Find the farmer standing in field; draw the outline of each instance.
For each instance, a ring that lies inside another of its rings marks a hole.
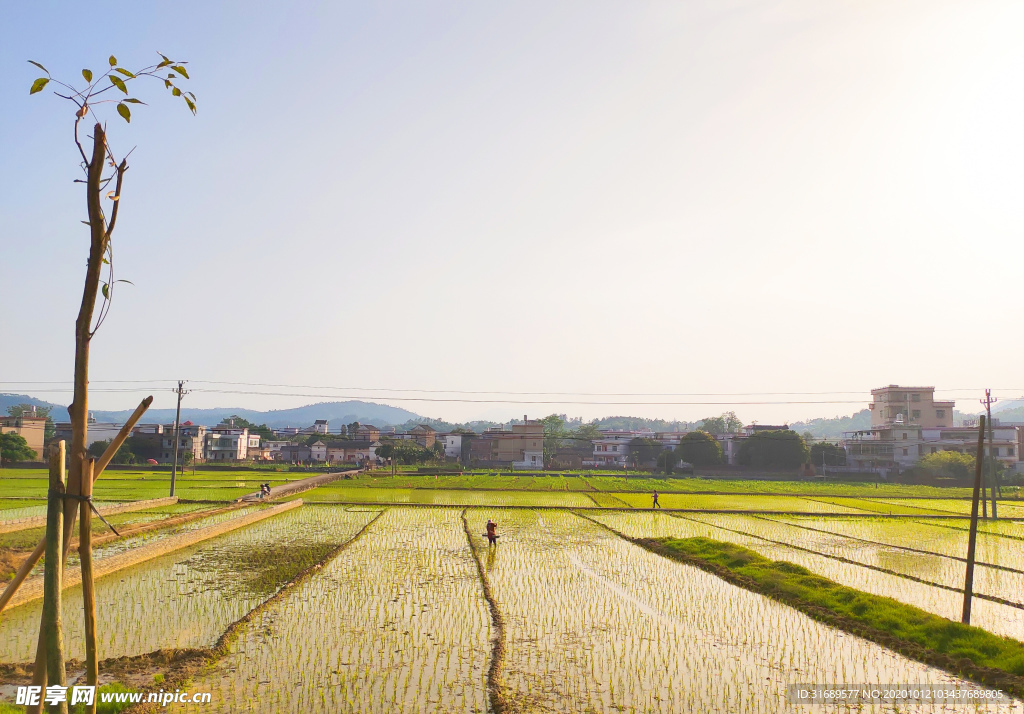
[[[659,501],[659,495],[656,489],[653,493],[653,501],[652,508],[661,508]]]
[[[486,525],[486,533],[488,540],[489,546],[496,545],[498,536],[496,533],[496,523],[489,519]]]

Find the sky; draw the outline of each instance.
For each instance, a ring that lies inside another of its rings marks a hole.
[[[891,384],[935,385],[969,412],[986,386],[1005,399],[1023,394],[1019,275],[1024,244],[1024,44],[1019,41],[1024,5],[1018,2],[759,2],[710,0],[706,2],[327,3],[5,3],[0,8],[0,350],[0,389],[67,403],[88,238],[72,129],[74,107],[49,92],[28,96],[38,60],[56,77],[82,84],[81,68],[102,69],[111,53],[127,68],[146,66],[161,52],[187,64],[199,110],[194,117],[156,83],[139,86],[130,126],[105,107],[112,147],[131,154],[114,243],[118,285],[112,310],[92,347],[93,408],[128,408],[150,391],[159,407],[172,406],[171,380],[188,379],[190,406],[283,407],[347,397],[370,399],[453,420],[561,413],[590,417],[619,414],[692,420],[732,408],[745,421],[769,422],[851,413],[863,407],[871,388]]]

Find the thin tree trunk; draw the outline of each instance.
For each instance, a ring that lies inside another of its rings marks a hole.
[[[74,394],[72,403],[68,408],[72,430],[69,471],[65,490],[69,495],[81,495],[82,467],[87,454],[89,349],[92,323],[108,236],[101,204],[101,186],[106,157],[105,133],[101,124],[97,123],[93,129],[93,150],[87,173],[87,208],[91,233],[90,250],[81,306],[75,327],[75,355]],[[65,499],[63,510],[62,546],[59,552],[59,569],[62,569],[70,547],[71,536],[76,522],[78,504],[75,499]],[[37,670],[48,670],[46,647],[37,652],[35,679],[41,676]],[[52,560],[47,556],[47,567]]]
[[[82,500],[80,508],[80,518],[79,555],[81,564],[84,618],[86,661],[86,684],[95,688],[98,684],[98,676],[96,612],[92,557],[92,513],[90,500]],[[84,464],[82,479],[82,497],[89,499],[92,495],[92,476],[95,460],[90,458]],[[96,697],[86,709],[88,714],[95,714],[96,710]]]
[[[89,353],[91,329],[108,237],[101,202],[101,184],[106,158],[105,134],[102,125],[98,123],[93,128],[93,149],[87,175],[87,207],[91,233],[90,250],[81,306],[75,327],[75,353],[74,394],[72,403],[68,408],[72,430],[72,440],[70,454],[70,470],[67,487],[68,494],[81,495],[83,463],[87,455]],[[64,541],[66,558],[77,513],[77,502],[69,499],[65,505]]]

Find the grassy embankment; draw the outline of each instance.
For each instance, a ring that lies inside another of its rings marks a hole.
[[[1018,695],[1024,693],[1024,643],[994,635],[984,630],[948,620],[889,598],[873,595],[838,584],[792,563],[770,560],[742,546],[699,537],[683,539],[628,539],[633,542],[665,557],[699,567],[741,587],[766,595],[827,624],[880,644],[917,660]]]

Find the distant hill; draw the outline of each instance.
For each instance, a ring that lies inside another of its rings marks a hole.
[[[49,402],[26,395],[7,393],[0,393],[0,416],[7,416],[9,407],[24,404],[30,404],[39,407],[48,407],[52,409],[51,416],[55,421],[62,421],[68,418],[66,406],[54,404]]]
[[[1005,411],[1009,411],[1020,412],[1020,410],[1024,409],[1024,399],[1015,399],[1011,400],[1001,401],[993,405],[992,410],[994,414],[1001,414]]]
[[[356,421],[381,426],[423,421],[423,417],[405,409],[356,400],[340,402],[326,402],[289,409],[262,411],[239,408],[216,408],[204,409],[183,407],[181,414],[182,421],[191,421],[197,424],[212,426],[233,415],[237,415],[257,424],[266,424],[271,428],[311,426],[317,419],[327,419],[331,429]],[[68,420],[65,406],[57,405],[24,395],[10,394],[0,394],[0,414],[6,414],[9,406],[24,403],[53,407],[52,416],[56,422]],[[133,409],[120,410],[92,410],[93,415],[98,422],[123,423],[131,414]],[[143,418],[144,423],[172,423],[175,416],[175,409],[150,409]]]
[[[868,409],[864,409],[848,417],[820,418],[799,422],[790,422],[790,428],[800,434],[808,431],[813,437],[836,439],[841,438],[844,432],[853,431],[870,428],[871,422],[871,414]]]
[[[1024,423],[1024,406],[1018,406],[1016,407],[997,410],[993,408],[993,423],[998,419],[998,423],[1007,424]]]
[[[683,431],[695,428],[698,424],[680,421],[668,421],[660,419],[650,419],[637,417],[619,416],[599,418],[592,422],[600,429],[606,429],[636,431],[650,430],[656,432]]]

